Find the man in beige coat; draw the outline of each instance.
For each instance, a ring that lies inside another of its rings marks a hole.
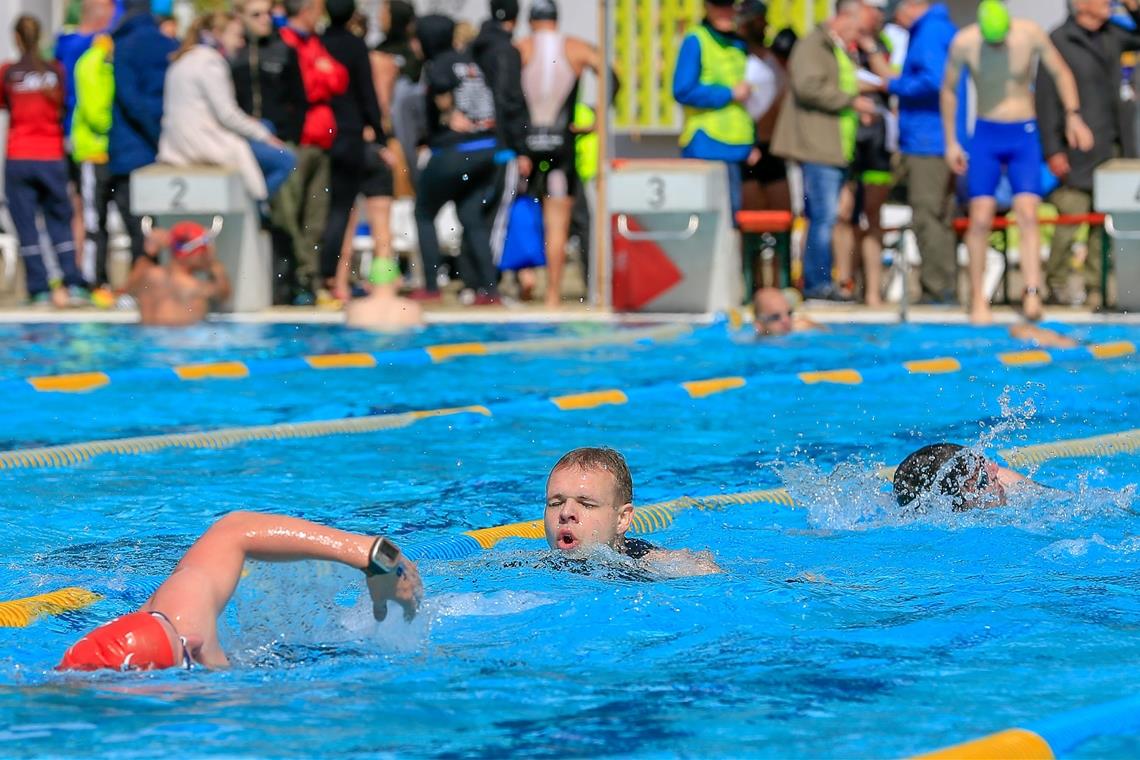
[[[831,270],[832,255],[831,238],[837,215],[837,205],[847,166],[852,158],[859,118],[869,119],[875,116],[875,102],[859,94],[855,65],[848,53],[859,38],[862,0],[837,0],[835,16],[814,30],[794,48],[788,67],[789,85],[772,140],[772,152],[776,155],[799,163],[803,174],[805,210],[809,225],[803,259],[803,285],[805,297],[833,300],[850,300],[834,286]]]

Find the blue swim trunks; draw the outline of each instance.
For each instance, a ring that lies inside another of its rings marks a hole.
[[[1013,195],[1024,194],[1041,195],[1041,181],[1042,152],[1036,120],[1009,123],[989,121],[978,119],[970,143],[967,182],[969,199],[994,197],[1004,167],[1011,185]]]

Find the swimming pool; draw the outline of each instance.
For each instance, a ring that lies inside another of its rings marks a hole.
[[[1031,473],[1067,494],[985,513],[899,519],[874,470],[933,440],[984,441],[995,450],[1140,428],[1140,364],[1132,354],[1098,360],[1082,349],[1042,364],[1002,363],[995,356],[1024,349],[1001,330],[946,326],[836,327],[829,333],[753,344],[720,325],[621,337],[653,326],[449,326],[395,338],[324,327],[211,324],[178,333],[109,325],[0,326],[0,448],[5,451],[149,435],[352,418],[479,404],[489,411],[427,418],[390,430],[97,456],[65,466],[20,466],[0,471],[2,600],[78,585],[106,596],[94,606],[0,631],[0,754],[120,756],[164,753],[275,756],[371,752],[395,755],[899,756],[1136,694],[1140,543],[1134,528],[1138,455],[1050,458]],[[650,581],[603,565],[584,575],[543,563],[543,543],[516,538],[459,559],[421,562],[429,598],[416,622],[375,624],[359,601],[359,574],[314,566],[254,566],[222,626],[237,667],[224,673],[57,675],[49,671],[76,635],[141,603],[210,520],[232,509],[275,509],[351,529],[419,539],[540,518],[545,471],[569,447],[614,445],[630,459],[637,503],[785,487],[800,505],[751,504],[679,511],[651,540],[670,547],[709,548],[727,572],[710,578]],[[541,340],[548,350],[466,356],[440,363],[383,360],[427,345]],[[93,370],[106,373],[112,382],[89,393],[35,393],[21,377]],[[244,379],[184,381],[139,370],[231,360],[256,368]],[[372,369],[284,371],[276,359],[347,351],[380,357]],[[1119,736],[1095,736],[1073,748],[1072,756],[1136,755],[1140,738],[1123,724]],[[626,401],[563,411],[547,399],[624,388]],[[1136,326],[1065,327],[1073,336],[1099,343],[1140,340]],[[694,399],[679,383],[726,376],[747,378],[746,384]],[[935,374],[901,370],[907,360],[959,356],[961,370]],[[858,368],[860,383],[805,382],[798,372]]]

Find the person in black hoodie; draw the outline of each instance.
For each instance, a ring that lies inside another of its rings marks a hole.
[[[237,103],[242,110],[257,119],[269,122],[278,138],[293,148],[299,144],[308,103],[296,51],[282,40],[274,25],[271,0],[240,0],[233,5],[246,28],[246,44],[230,62]],[[294,258],[293,239],[289,232],[271,221],[269,225],[274,259],[274,303],[287,303],[292,300],[290,269]],[[276,202],[271,199],[271,207],[276,208]]]
[[[426,102],[428,133],[426,141],[433,154],[420,175],[415,212],[426,287],[411,294],[417,300],[439,300],[437,273],[441,258],[434,222],[439,211],[448,201],[454,201],[463,230],[463,255],[468,257],[467,267],[474,279],[466,284],[476,289],[475,304],[498,303],[497,276],[490,240],[492,224],[498,205],[495,189],[498,170],[496,158],[500,145],[496,137],[496,101],[481,69],[470,54],[454,50],[453,42],[455,22],[446,16],[430,15],[419,19],[416,31],[425,58]]]
[[[497,134],[503,146],[517,156],[519,173],[526,178],[530,174],[531,162],[527,156],[526,137],[529,126],[529,115],[521,82],[522,63],[519,51],[513,46],[512,37],[519,11],[519,0],[490,0],[491,18],[485,21],[471,47],[472,57],[482,70],[494,95],[497,121]]]
[[[333,97],[331,103],[337,126],[337,134],[330,151],[331,169],[329,212],[320,250],[320,269],[324,286],[318,292],[318,302],[329,300],[349,219],[363,180],[363,169],[371,157],[365,156],[366,150],[378,154],[390,168],[394,159],[387,147],[368,49],[363,40],[347,28],[356,11],[355,0],[326,0],[326,10],[330,23],[321,40],[329,54],[344,66],[350,75],[347,92]]]

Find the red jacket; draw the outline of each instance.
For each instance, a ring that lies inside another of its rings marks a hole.
[[[64,159],[62,112],[64,96],[63,81],[64,73],[58,63],[51,63],[43,70],[26,59],[0,66],[0,108],[7,108],[10,113],[7,149],[7,158],[18,160],[56,161]]]
[[[330,104],[332,97],[345,93],[349,83],[349,75],[347,69],[331,56],[315,34],[303,34],[287,26],[280,30],[281,38],[296,51],[307,98],[309,104],[302,130],[301,145],[317,146],[325,150],[330,149],[336,136],[337,126]]]

